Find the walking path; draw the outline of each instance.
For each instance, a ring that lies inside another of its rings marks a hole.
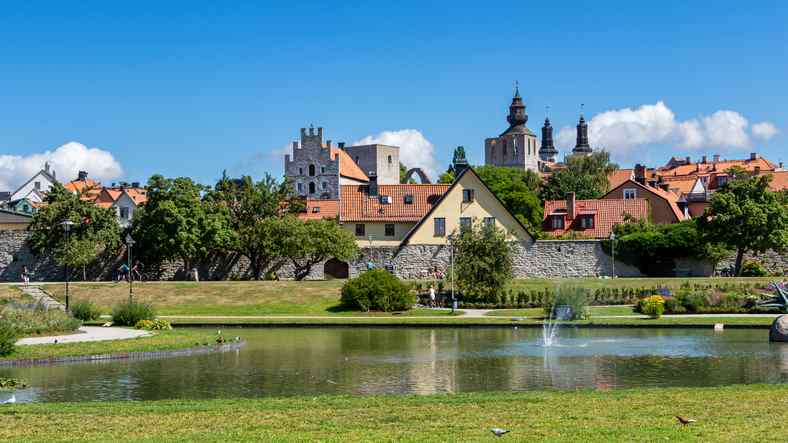
[[[52,298],[36,284],[31,284],[26,287],[23,285],[18,286],[21,291],[33,298],[35,303],[42,306],[47,310],[52,309],[59,309],[65,311],[65,307],[63,304]]]
[[[149,331],[113,327],[113,328],[83,326],[79,329],[80,333],[58,336],[36,337],[23,338],[17,341],[16,345],[52,344],[56,342],[59,344],[67,343],[88,342],[129,339],[152,335]]]

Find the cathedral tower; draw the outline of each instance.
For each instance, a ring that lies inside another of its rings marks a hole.
[[[510,126],[497,137],[485,139],[485,164],[489,165],[529,169],[538,173],[538,163],[539,159],[536,135],[528,129],[526,125],[528,119],[525,106],[519,92],[519,85],[517,85],[509,109],[509,113],[506,119]]]

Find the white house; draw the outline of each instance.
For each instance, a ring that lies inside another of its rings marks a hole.
[[[50,170],[50,166],[47,161],[42,169],[11,194],[10,201],[26,199],[34,203],[40,203],[43,199],[44,194],[49,191],[53,184],[57,182],[54,170]]]

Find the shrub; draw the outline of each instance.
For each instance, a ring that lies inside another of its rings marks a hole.
[[[689,312],[693,313],[697,313],[701,311],[709,305],[709,297],[707,293],[700,291],[695,291],[682,296],[682,306]]]
[[[15,345],[17,338],[16,332],[9,323],[5,322],[0,322],[0,356],[7,356],[12,354],[15,350]]]
[[[454,268],[457,286],[463,301],[490,303],[499,303],[505,296],[505,289],[513,275],[513,256],[511,246],[504,231],[493,226],[477,223],[471,227],[461,232],[454,244],[455,253]]]
[[[99,320],[101,313],[98,307],[91,301],[86,300],[82,300],[74,303],[70,306],[70,310],[72,315],[76,318],[83,321],[88,321]]]
[[[764,266],[758,261],[746,261],[742,266],[741,272],[741,276],[746,277],[763,277],[768,275],[768,273]]]
[[[341,299],[343,305],[364,311],[372,310],[390,312],[410,309],[416,303],[416,296],[409,290],[407,285],[403,283],[396,277],[384,269],[373,269],[362,274],[357,278],[349,280],[343,285]]]
[[[32,308],[6,306],[0,310],[0,322],[7,325],[13,330],[17,337],[21,337],[46,333],[59,332],[66,332],[78,329],[81,325],[81,321],[72,317],[63,311],[56,309],[46,310],[39,306]]]
[[[685,313],[686,309],[682,305],[680,300],[674,297],[665,298],[665,304],[664,308],[665,312],[673,314]]]
[[[172,330],[172,326],[168,321],[160,319],[156,319],[154,320],[141,320],[135,324],[135,329],[156,330]]]
[[[141,320],[154,320],[156,313],[151,305],[144,303],[131,302],[133,303],[122,303],[114,306],[112,314],[112,320],[114,324],[122,326],[134,326]]]
[[[589,317],[589,311],[588,306],[590,298],[589,292],[582,288],[572,287],[566,288],[559,288],[554,295],[550,295],[543,308],[544,312],[547,317],[552,317],[555,313],[554,307],[563,306],[568,306],[570,309],[570,316],[569,320],[574,320],[585,319]]]
[[[641,306],[642,312],[646,315],[648,315],[653,318],[657,318],[661,317],[664,312],[665,308],[665,301],[663,297],[658,295],[653,295],[642,300],[643,302]]]

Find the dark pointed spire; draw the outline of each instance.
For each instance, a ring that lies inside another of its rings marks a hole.
[[[519,81],[516,80],[515,85],[515,92],[514,97],[520,97],[519,88]]]
[[[510,129],[519,126],[523,126],[527,123],[528,117],[525,111],[525,106],[519,93],[519,83],[516,87],[515,94],[512,100],[512,102],[509,108],[509,115],[507,116],[507,120],[510,125]]]
[[[584,104],[581,104],[581,112],[578,125],[577,126],[577,132],[576,145],[574,149],[573,148],[573,153],[578,154],[588,154],[592,152],[589,142],[588,135],[588,126],[584,118],[583,111]]]
[[[548,162],[554,162],[558,152],[554,145],[553,138],[553,129],[550,122],[549,117],[546,117],[542,131],[542,138],[539,152],[540,160]]]

